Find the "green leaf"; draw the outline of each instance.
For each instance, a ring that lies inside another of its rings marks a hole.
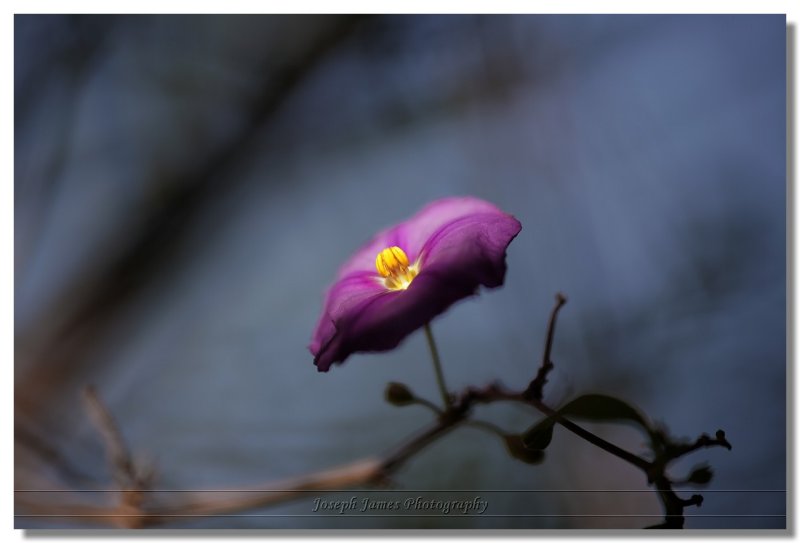
[[[415,397],[408,387],[401,383],[389,382],[385,390],[385,398],[388,403],[397,406],[405,406],[414,403]]]
[[[553,436],[553,430],[555,421],[551,418],[546,418],[541,421],[532,427],[521,436],[522,442],[528,449],[539,450],[545,450],[551,441]]]
[[[557,410],[559,414],[572,419],[579,419],[597,422],[631,422],[640,427],[653,439],[653,433],[647,420],[642,416],[638,410],[621,400],[603,394],[587,394],[573,400]],[[521,437],[526,447],[536,450],[543,450],[551,443],[556,417],[548,417],[540,421],[523,433]]]
[[[525,446],[522,439],[519,435],[514,435],[508,434],[503,437],[506,448],[512,457],[529,464],[541,464],[544,459],[544,452],[540,450],[531,449]]]
[[[587,394],[570,402],[559,410],[562,415],[592,421],[606,422],[615,421],[630,421],[650,432],[649,424],[639,412],[639,411],[623,401],[610,396],[599,394]]]

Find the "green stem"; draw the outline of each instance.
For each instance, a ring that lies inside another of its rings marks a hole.
[[[450,397],[444,382],[444,378],[441,366],[441,363],[435,341],[432,334],[430,323],[424,325],[424,329],[426,337],[431,354],[439,389],[444,402],[445,410],[447,411],[451,409],[452,405]]]

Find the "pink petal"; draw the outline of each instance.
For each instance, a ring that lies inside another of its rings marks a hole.
[[[450,198],[432,203],[408,221],[379,234],[343,266],[339,279],[329,291],[322,316],[314,332],[310,348],[319,371],[327,371],[333,363],[341,363],[351,354],[357,352],[391,350],[416,329],[429,322],[459,300],[476,294],[481,285],[492,289],[502,285],[506,271],[505,256],[507,247],[521,229],[520,222],[491,204],[472,198]],[[412,261],[420,258],[420,272],[406,290],[390,291],[383,286],[374,270],[374,260],[379,251],[393,244],[404,249]]]

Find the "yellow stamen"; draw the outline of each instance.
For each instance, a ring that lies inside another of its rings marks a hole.
[[[410,265],[407,255],[400,247],[394,246],[384,249],[376,256],[376,268],[379,274],[385,278],[384,283],[386,287],[392,290],[403,290],[407,288],[418,272],[416,264]]]

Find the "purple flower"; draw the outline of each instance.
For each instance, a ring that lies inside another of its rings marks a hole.
[[[386,351],[394,348],[410,333],[428,323],[458,300],[477,294],[478,287],[496,288],[503,284],[506,269],[505,256],[507,246],[522,229],[519,222],[490,203],[471,197],[452,197],[432,202],[407,221],[379,233],[356,253],[341,267],[336,280],[326,294],[323,311],[315,329],[309,347],[319,371],[327,372],[333,363],[342,363],[352,353],[362,351]]]

